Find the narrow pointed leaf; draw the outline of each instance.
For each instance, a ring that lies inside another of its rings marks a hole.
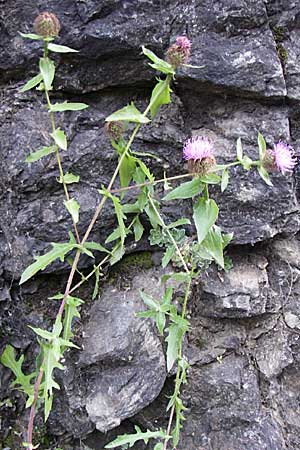
[[[76,200],[76,199],[73,198],[67,201],[64,201],[64,204],[66,208],[72,217],[73,221],[77,224],[79,220],[79,212],[80,206]]]
[[[33,33],[23,33],[19,32],[19,34],[23,37],[27,39],[36,40],[42,40],[45,39],[41,36]]]
[[[199,178],[195,178],[194,180],[184,183],[179,186],[168,193],[163,199],[165,201],[170,201],[178,199],[184,199],[191,198],[197,195],[203,191],[205,185],[200,180]]]
[[[150,120],[141,113],[136,107],[133,102],[131,104],[115,112],[106,118],[107,123],[108,122],[115,121],[121,121],[132,122],[136,123],[145,124],[150,122]]]
[[[152,51],[143,46],[142,50],[145,56],[146,56],[151,60],[153,64],[149,64],[151,67],[166,74],[175,74],[174,67],[173,69],[172,65],[156,56]]]
[[[66,102],[60,103],[55,103],[55,104],[51,106],[50,111],[53,112],[73,111],[77,111],[85,109],[89,107],[90,106],[84,103],[73,103],[65,101]]]
[[[48,58],[42,57],[44,58],[40,58],[40,66],[39,64],[40,69],[44,82],[45,87],[48,91],[52,89],[52,84],[54,77],[55,71],[55,67],[53,61]]]
[[[144,228],[138,216],[137,215],[133,226],[134,230],[135,242],[138,242],[142,237],[144,230]]]
[[[153,119],[156,115],[160,107],[161,106],[165,104],[169,104],[171,100],[170,95],[171,90],[170,89],[169,83],[165,80],[159,80],[152,92],[150,103],[151,118]]]
[[[54,132],[50,134],[51,136],[54,140],[58,147],[59,147],[64,150],[68,149],[67,148],[67,140],[64,131],[59,128],[57,128]]]
[[[77,245],[73,243],[62,243],[60,244],[52,243],[53,249],[45,254],[37,257],[35,262],[25,269],[21,277],[20,283],[21,285],[41,270],[43,270],[58,258],[63,261],[66,254],[72,250]]]
[[[236,147],[237,155],[237,159],[238,161],[242,161],[243,159],[243,150],[241,138],[238,138],[237,141]]]
[[[264,157],[266,150],[266,142],[263,136],[259,131],[258,133],[258,138],[259,154],[259,158],[261,161]]]
[[[43,147],[39,150],[35,152],[31,153],[26,157],[25,162],[30,163],[35,162],[42,158],[42,157],[47,156],[55,152],[57,148],[56,146],[50,146],[48,147]]]
[[[60,183],[64,182],[66,184],[78,183],[80,179],[80,176],[78,175],[73,174],[69,172],[67,172],[63,177],[63,181],[60,177],[59,182]]]
[[[66,53],[77,52],[79,51],[66,46],[54,44],[53,43],[49,43],[48,45],[48,49],[53,52],[62,53]]]
[[[267,185],[272,186],[274,186],[273,185],[270,179],[269,174],[266,169],[262,166],[258,166],[260,167],[257,167],[258,172],[261,177]]]
[[[43,79],[43,78],[42,74],[38,74],[27,82],[20,90],[20,92],[25,92],[33,88],[39,84]]]
[[[222,173],[221,190],[221,192],[224,192],[226,189],[228,185],[229,181],[229,172],[226,168]]]

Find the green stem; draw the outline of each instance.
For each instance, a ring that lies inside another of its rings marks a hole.
[[[183,318],[185,317],[187,306],[188,299],[191,286],[192,279],[193,273],[193,268],[190,273],[190,276],[187,283],[181,316]],[[180,393],[181,383],[182,385],[181,368],[178,363],[175,381],[174,394],[177,397]],[[172,425],[176,406],[175,401],[171,408],[167,429],[166,434],[170,437],[171,429]],[[184,333],[180,342],[179,347],[178,356],[178,360],[182,359],[182,344],[185,334]],[[166,438],[164,442],[163,450],[167,450],[168,443],[170,438]]]
[[[205,184],[205,187],[203,193],[204,199],[207,200],[209,199],[209,197],[208,184]]]
[[[164,230],[168,235],[171,241],[175,248],[176,252],[178,255],[183,265],[185,271],[189,274],[190,274],[190,272],[185,261],[179,248],[178,245],[175,240],[170,231],[164,222],[161,216],[152,199],[150,194],[149,193],[148,197],[151,204],[157,216],[158,217],[162,227]]]
[[[73,262],[62,301],[56,318],[62,316],[66,300],[71,291],[71,287],[80,257],[81,251],[77,249]],[[129,151],[132,143],[136,135],[140,128],[141,124],[137,124],[127,144],[125,149],[120,158],[117,166],[106,190],[110,192],[110,191],[117,176],[122,163]],[[95,223],[108,197],[104,195],[98,207],[81,242],[81,246],[86,242]],[[29,423],[28,434],[29,437],[27,450],[32,450],[32,432],[34,421],[36,402],[34,402],[31,407],[30,416],[33,420]],[[42,379],[43,369],[40,368],[34,387],[35,391],[38,392]],[[151,101],[142,115],[146,117],[151,108]],[[166,83],[170,83],[172,76],[168,75],[165,81]],[[45,41],[45,58],[47,54],[47,44]],[[162,93],[157,91],[157,97]],[[153,98],[152,102],[156,100]],[[53,118],[53,123],[55,124]]]
[[[61,162],[58,145],[56,148],[55,153],[58,166],[60,175],[60,181],[62,182],[67,202],[68,200],[69,202],[70,198],[70,197],[67,186],[64,180],[64,174]],[[53,134],[55,132],[56,128],[54,114],[51,110],[51,103],[48,90],[47,89],[44,85],[44,89],[48,107],[50,112],[50,120]],[[72,219],[73,225],[76,236],[77,242],[80,243],[80,238],[77,226],[73,219],[72,217]],[[44,48],[44,57],[47,57],[48,53],[48,43],[49,42],[45,41]]]

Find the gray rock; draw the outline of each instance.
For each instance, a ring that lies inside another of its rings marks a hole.
[[[233,267],[230,271],[221,273],[215,268],[210,268],[206,275],[202,277],[202,281],[199,285],[199,300],[196,305],[198,309],[203,317],[236,318],[251,317],[267,313],[267,306],[269,299],[277,295],[269,286],[268,275],[266,270],[268,263],[266,258],[254,255],[235,257],[233,260]]]
[[[65,393],[64,408],[59,416],[57,411],[53,414],[52,429],[56,427],[56,422],[63,422],[71,434],[81,436],[95,428],[100,431],[105,432],[120,425],[121,421],[133,415],[154,400],[160,392],[165,381],[166,377],[165,359],[162,345],[153,324],[148,320],[136,317],[136,313],[145,309],[139,294],[139,289],[151,290],[152,295],[159,297],[162,293],[162,287],[158,287],[158,282],[161,273],[155,269],[146,272],[142,271],[132,278],[132,288],[128,285],[120,289],[112,284],[104,287],[99,300],[94,302],[89,312],[90,318],[82,327],[82,349],[76,356],[77,360],[74,365],[73,357],[67,363],[67,373],[62,379],[63,386]]]
[[[134,150],[156,153],[157,160],[145,159],[156,177],[176,175],[186,171],[182,158],[182,143],[192,134],[205,134],[215,141],[217,162],[226,164],[235,158],[236,139],[241,136],[245,153],[257,160],[257,131],[264,133],[269,148],[281,138],[297,147],[300,143],[299,120],[299,3],[293,0],[215,0],[208,2],[176,0],[154,1],[87,0],[79,2],[52,0],[42,0],[37,4],[17,0],[4,2],[0,12],[0,70],[3,89],[0,110],[0,216],[0,289],[1,346],[10,343],[27,355],[26,371],[33,368],[37,349],[28,325],[50,327],[57,309],[45,299],[63,288],[67,264],[57,262],[21,289],[16,284],[25,267],[48,248],[50,243],[67,240],[71,222],[65,207],[55,159],[51,156],[31,165],[24,164],[25,155],[49,143],[50,124],[41,95],[35,91],[20,95],[18,90],[28,77],[36,75],[41,48],[39,43],[22,39],[17,32],[30,32],[36,13],[48,9],[58,14],[62,24],[60,43],[79,49],[79,54],[55,55],[57,75],[52,96],[53,100],[84,101],[92,107],[82,112],[59,114],[56,121],[68,134],[69,148],[62,155],[64,170],[80,175],[82,183],[69,187],[81,206],[80,233],[82,237],[99,199],[98,187],[107,184],[116,164],[116,157],[103,133],[104,117],[133,100],[141,110],[146,106],[157,74],[151,70],[141,52],[142,43],[162,56],[178,34],[187,34],[193,42],[192,64],[205,67],[201,69],[183,68],[172,85],[174,105],[165,107],[149,127],[143,127],[134,144]],[[221,195],[218,188],[210,191],[220,205],[219,222],[226,232],[235,232],[230,252],[234,263],[233,272],[225,273],[211,269],[191,298],[189,312],[192,328],[184,351],[191,365],[188,384],[183,391],[187,417],[178,450],[295,450],[300,447],[300,413],[298,405],[300,351],[299,344],[299,299],[300,294],[299,251],[299,172],[290,177],[272,174],[273,188],[267,187],[255,171],[247,172],[234,167],[228,189]],[[51,436],[60,436],[61,444],[43,445],[81,450],[82,442],[75,443],[72,436],[84,437],[94,431],[87,441],[88,447],[99,450],[118,433],[133,429],[131,421],[152,429],[166,424],[166,395],[172,394],[172,378],[166,379],[164,348],[152,323],[133,315],[144,307],[137,292],[140,287],[159,297],[158,269],[140,272],[129,284],[127,278],[105,285],[98,300],[82,308],[82,324],[76,323],[76,341],[83,349],[66,354],[66,371],[56,373],[62,388],[55,396],[54,407],[47,426]],[[18,415],[26,422],[22,394],[9,393],[10,371],[1,369],[2,440],[5,447],[8,430],[20,431]],[[113,206],[108,202],[90,238],[101,243],[115,226]],[[163,204],[162,213],[171,220],[191,216],[191,201]],[[145,241],[129,248],[131,252],[150,248]],[[93,286],[86,286],[80,296],[89,299]],[[80,265],[84,269],[92,265],[90,260],[82,258]],[[14,400],[11,408],[2,403],[9,395]],[[145,449],[141,442],[133,450]],[[125,200],[132,201],[132,192]],[[40,428],[42,416],[36,422]]]

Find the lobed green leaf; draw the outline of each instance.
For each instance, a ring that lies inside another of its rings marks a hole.
[[[114,448],[122,446],[129,444],[129,447],[133,447],[133,446],[137,441],[142,440],[143,440],[146,445],[150,439],[165,439],[168,437],[164,431],[163,430],[157,431],[150,431],[142,432],[140,428],[137,426],[135,426],[136,433],[134,434],[126,434],[119,436],[113,441],[105,446],[107,449]]]
[[[67,243],[59,243],[61,244],[52,243],[53,249],[45,254],[37,257],[35,262],[26,268],[21,277],[20,284],[22,284],[28,280],[41,270],[43,270],[49,265],[57,259],[64,261],[64,256],[77,246],[72,241]]]

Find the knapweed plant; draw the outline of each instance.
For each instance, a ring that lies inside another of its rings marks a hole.
[[[36,88],[38,95],[43,95],[51,126],[51,145],[42,147],[27,156],[26,162],[31,164],[53,153],[56,157],[59,174],[58,182],[62,185],[65,196],[64,205],[70,215],[69,239],[65,242],[52,244],[52,249],[39,257],[23,272],[20,283],[24,283],[58,259],[63,260],[72,252],[71,267],[64,293],[54,293],[52,298],[61,300],[52,329],[32,328],[37,337],[41,350],[33,373],[25,374],[22,369],[24,355],[16,359],[13,347],[8,344],[1,357],[2,364],[11,369],[15,376],[14,385],[28,396],[26,405],[30,410],[27,434],[24,445],[28,450],[36,448],[37,442],[33,443],[34,418],[38,408],[43,406],[45,422],[51,411],[54,392],[59,386],[55,378],[56,371],[65,369],[61,361],[67,348],[77,347],[72,343],[72,322],[74,317],[80,317],[79,310],[84,301],[73,294],[82,283],[93,277],[95,281],[94,297],[99,285],[99,275],[103,267],[117,263],[125,253],[126,240],[129,235],[139,242],[145,232],[140,216],[147,217],[151,226],[150,244],[163,248],[162,267],[172,266],[174,271],[162,276],[161,282],[165,287],[163,299],[152,298],[151,291],[139,293],[148,309],[139,313],[140,317],[155,320],[159,334],[167,343],[166,362],[168,373],[176,366],[174,390],[167,407],[169,418],[166,429],[143,431],[136,426],[136,433],[119,436],[105,448],[131,447],[139,440],[148,441],[153,439],[153,450],[164,450],[177,447],[184,418],[185,407],[181,399],[182,384],[187,382],[187,371],[189,364],[183,352],[183,340],[190,327],[186,314],[188,302],[194,280],[213,263],[225,270],[228,265],[223,251],[232,239],[232,234],[223,233],[217,222],[219,209],[214,199],[209,196],[210,185],[220,185],[221,191],[225,190],[229,181],[230,167],[241,165],[244,170],[256,169],[267,184],[272,186],[269,176],[270,171],[292,172],[296,162],[293,150],[281,141],[272,150],[268,150],[263,136],[258,134],[258,158],[255,162],[243,153],[241,140],[237,139],[237,160],[225,165],[217,165],[214,154],[214,143],[205,136],[194,136],[187,140],[183,148],[183,159],[187,161],[188,172],[172,177],[165,176],[156,180],[138,152],[132,150],[132,144],[141,127],[154,120],[161,106],[171,103],[171,83],[179,66],[188,66],[191,49],[191,43],[187,37],[180,35],[167,51],[166,60],[161,59],[148,49],[142,46],[143,53],[150,61],[150,66],[160,74],[146,109],[141,113],[133,102],[107,117],[105,128],[116,154],[117,164],[108,186],[99,186],[99,203],[84,236],[80,237],[77,226],[80,219],[80,204],[69,192],[69,184],[80,182],[79,176],[64,171],[61,162],[61,153],[68,150],[66,133],[56,125],[56,115],[63,111],[76,111],[87,108],[87,104],[63,102],[51,103],[51,95],[55,74],[55,65],[51,57],[52,52],[64,53],[77,51],[70,48],[52,43],[60,31],[60,22],[54,14],[45,12],[37,17],[34,24],[35,34],[21,34],[25,38],[37,40],[43,44],[43,55],[39,61],[39,73],[27,82],[20,92],[24,92]],[[189,218],[183,218],[171,223],[160,211],[161,200],[154,190],[157,184],[163,184],[166,193],[162,200],[166,202],[193,198],[193,220],[196,232],[195,238],[186,235],[185,226],[191,223]],[[96,221],[100,219],[104,205],[107,201],[112,202],[118,227],[102,243],[89,241],[90,233]],[[92,271],[75,285],[73,281],[82,253],[91,258]],[[180,304],[173,302],[173,290],[168,284],[169,279],[185,283],[185,295]],[[137,193],[134,201],[126,203],[124,193],[130,189]],[[100,252],[100,263],[94,265],[94,252]],[[129,139],[125,139],[125,130],[129,130],[133,123],[133,128]],[[183,182],[173,189],[170,183],[174,180]]]

